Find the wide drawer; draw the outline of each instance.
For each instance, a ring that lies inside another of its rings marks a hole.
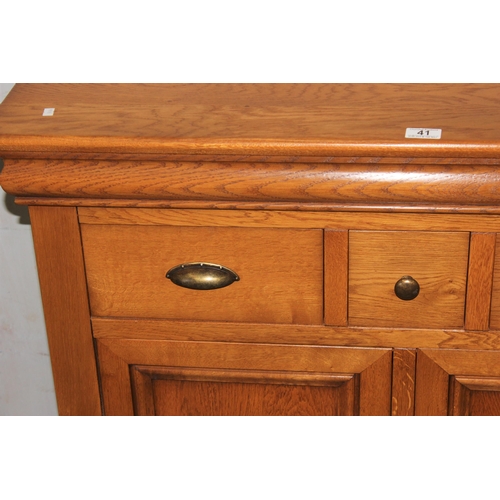
[[[320,324],[323,319],[323,242],[321,230],[149,226],[121,225],[82,225],[82,235],[91,309],[93,316],[104,316],[275,323]],[[236,273],[240,279],[227,286],[210,290],[196,290],[176,285],[165,276],[172,267],[195,262],[217,264],[228,268]]]
[[[469,244],[469,233],[465,232],[376,231],[351,231],[349,237],[349,324],[353,326],[369,326],[415,328],[461,328],[464,324],[466,284]],[[396,294],[397,283],[400,297]]]

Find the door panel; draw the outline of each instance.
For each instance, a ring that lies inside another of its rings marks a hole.
[[[311,374],[291,372],[265,372],[246,370],[216,370],[134,366],[132,370],[132,384],[134,389],[136,414],[142,415],[182,415],[186,416],[199,415],[316,415],[359,415],[359,376],[352,374]]]
[[[97,339],[105,414],[146,415],[390,415],[392,369],[392,349],[360,348],[204,342],[124,340],[120,339]]]
[[[416,415],[496,416],[500,414],[500,351],[472,351],[424,349],[417,352],[416,387]]]

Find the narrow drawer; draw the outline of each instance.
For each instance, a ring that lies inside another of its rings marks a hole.
[[[82,235],[91,309],[93,316],[103,316],[274,323],[320,324],[323,316],[323,243],[322,230],[185,227],[115,225],[82,225]],[[180,265],[200,262],[220,265],[236,273],[239,279],[222,288],[206,290],[183,288],[165,276],[169,270]]]
[[[464,326],[465,298],[469,243],[469,233],[461,232],[351,231],[349,237],[349,324],[353,326],[368,326],[422,328],[460,328]]]

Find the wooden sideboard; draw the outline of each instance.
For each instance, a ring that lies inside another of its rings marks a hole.
[[[500,250],[500,130],[500,85],[186,84],[151,85],[107,84],[17,84],[0,107],[0,156],[4,163],[0,184],[21,203],[29,206],[59,412],[68,415],[500,415]]]

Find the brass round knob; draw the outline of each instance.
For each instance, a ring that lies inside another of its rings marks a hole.
[[[396,295],[399,299],[407,301],[415,299],[419,295],[420,287],[418,283],[413,277],[409,276],[403,276],[395,283],[394,291]]]

